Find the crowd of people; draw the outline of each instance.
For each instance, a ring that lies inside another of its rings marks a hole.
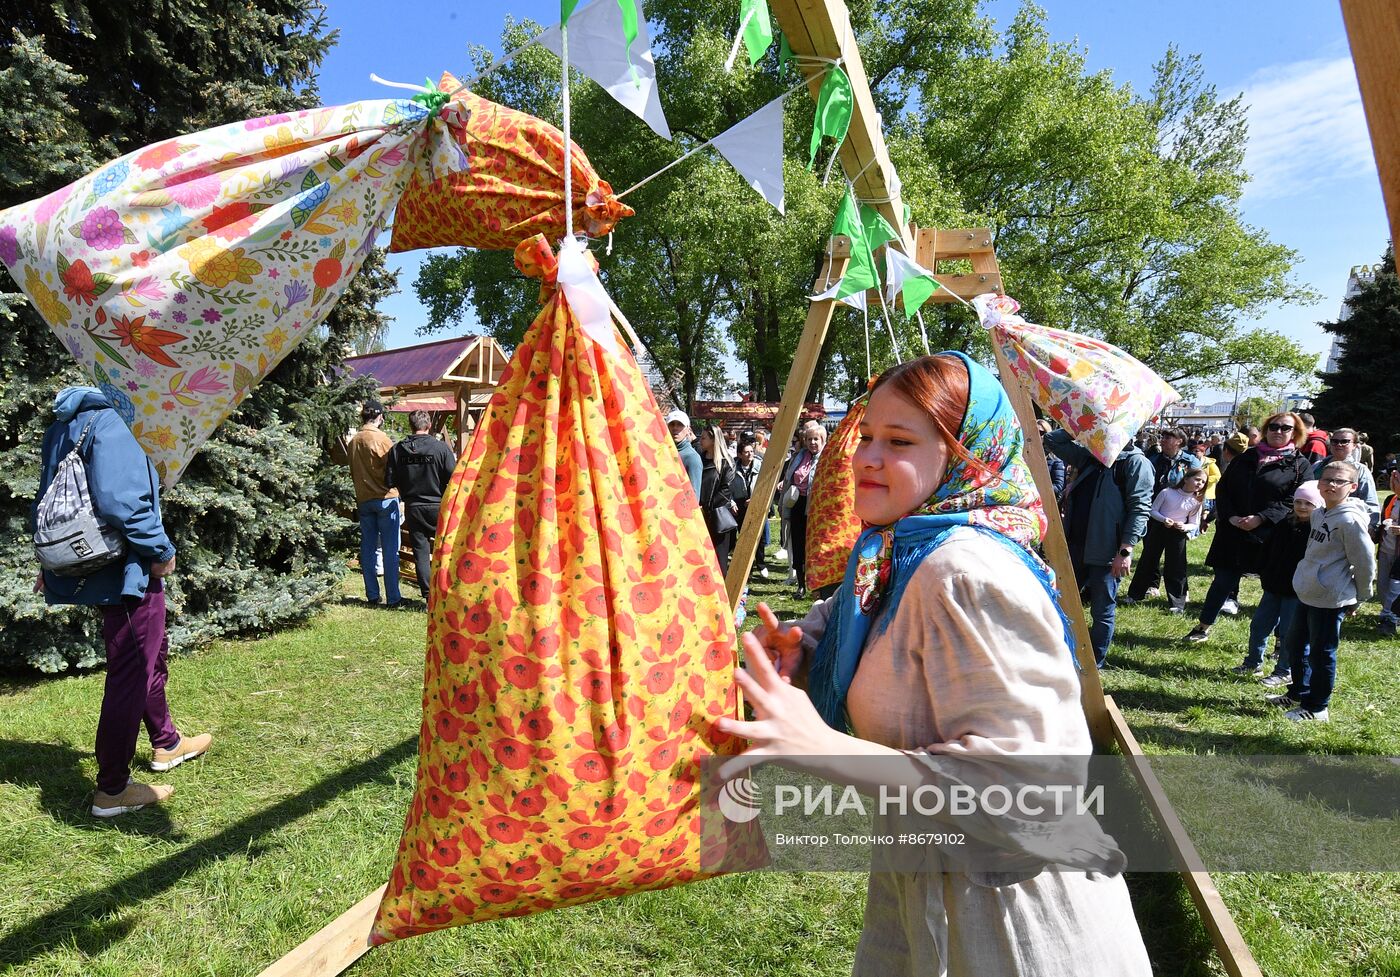
[[[1090,609],[1095,661],[1105,667],[1118,607],[1165,595],[1167,614],[1185,615],[1188,597],[1187,542],[1213,531],[1205,563],[1213,575],[1186,641],[1204,644],[1219,616],[1240,614],[1239,586],[1245,575],[1258,575],[1264,593],[1252,615],[1249,639],[1237,674],[1261,676],[1270,703],[1285,708],[1289,720],[1327,721],[1343,622],[1376,592],[1381,598],[1380,632],[1395,635],[1400,579],[1395,579],[1398,526],[1393,494],[1382,514],[1374,476],[1375,455],[1365,434],[1346,428],[1322,431],[1308,412],[1281,412],[1231,435],[1192,440],[1180,427],[1141,433],[1109,469],[1060,431],[1041,431],[1046,449],[1067,469],[1059,473],[1059,498],[1077,582]],[[1275,636],[1274,665],[1265,668],[1269,635]],[[1393,462],[1386,474],[1392,493],[1400,487]]]

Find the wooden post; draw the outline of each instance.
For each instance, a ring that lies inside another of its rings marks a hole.
[[[1110,721],[1082,604],[1070,557],[1065,533],[1050,478],[1047,460],[1037,430],[1032,403],[1025,388],[1013,378],[1004,353],[994,344],[998,370],[1024,432],[1024,454],[1043,501],[1048,523],[1043,548],[1046,559],[1054,571],[1060,594],[1060,601],[1074,632],[1081,690],[1081,701],[1094,743],[1102,747],[1114,741],[1112,725]]]
[[[1390,223],[1392,241],[1400,241],[1400,61],[1396,58],[1400,49],[1400,5],[1393,0],[1341,0],[1341,5]]]
[[[262,972],[261,977],[332,977],[342,972],[372,948],[369,940],[373,922],[380,901],[388,885],[376,890]]]
[[[747,582],[784,459],[784,449],[796,432],[797,424],[831,320],[835,303],[830,299],[810,303],[806,321],[759,475],[752,492],[745,518],[733,550],[726,578],[726,590],[732,607],[736,607]],[[823,269],[813,289],[825,282],[838,280],[843,276],[850,255],[851,243],[849,237],[837,236],[830,240]]]
[[[1163,830],[1168,843],[1183,869],[1181,874],[1227,973],[1232,977],[1262,977],[1262,973],[1187,833],[1116,703],[1109,696],[1107,708],[1115,739],[1142,790],[1145,801]]]

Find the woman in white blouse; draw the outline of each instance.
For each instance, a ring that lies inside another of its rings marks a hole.
[[[1065,620],[1055,600],[1051,572],[1034,552],[1044,526],[1043,508],[1022,458],[1022,433],[995,377],[958,352],[908,362],[886,372],[873,388],[853,462],[857,513],[865,524],[840,591],[799,623],[779,626],[765,606],[759,607],[767,626],[744,638],[748,669],[738,674],[755,719],[720,721],[720,729],[748,739],[751,748],[729,764],[737,769],[751,758],[885,757],[881,771],[896,771],[898,781],[938,782],[940,760],[1084,758],[1092,752]],[[1008,820],[1004,839],[992,839],[1020,869],[1012,874],[968,871],[931,849],[932,872],[871,872],[864,926],[852,973],[872,977],[943,975],[966,977],[1149,977],[1151,970],[1122,876],[1111,870],[1116,850],[1101,832],[1092,862],[1111,865],[1106,875],[1038,861]],[[810,768],[874,792],[875,784],[813,759]],[[811,667],[806,693],[789,683],[806,659]]]

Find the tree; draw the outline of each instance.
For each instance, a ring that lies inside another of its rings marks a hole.
[[[1257,395],[1246,398],[1236,406],[1232,419],[1239,430],[1251,426],[1262,427],[1264,419],[1278,411],[1280,404],[1278,400]]]
[[[325,29],[323,6],[313,0],[212,0],[193,6],[141,0],[110,6],[75,0],[47,5],[3,0],[0,4],[0,94],[7,107],[7,126],[0,140],[0,209],[46,194],[116,156],[162,139],[231,121],[318,104],[314,71],[335,37]],[[166,519],[180,553],[180,572],[170,579],[172,641],[178,646],[216,635],[302,617],[335,587],[344,566],[341,556],[349,523],[334,510],[335,499],[348,497],[347,479],[326,464],[323,442],[346,428],[367,385],[335,379],[345,345],[372,336],[383,324],[371,307],[393,282],[375,258],[319,334],[302,342],[197,456],[181,483],[163,498]],[[100,664],[102,646],[91,615],[81,611],[49,611],[31,590],[36,565],[28,541],[29,508],[38,485],[38,449],[56,390],[85,379],[7,276],[0,276],[0,413],[0,663],[27,662],[45,671]]]
[[[1377,452],[1400,449],[1400,424],[1392,397],[1388,396],[1400,371],[1400,348],[1396,348],[1400,330],[1400,281],[1397,277],[1394,248],[1389,246],[1373,279],[1363,284],[1356,295],[1346,301],[1351,315],[1322,325],[1325,330],[1335,335],[1341,348],[1335,372],[1319,372],[1322,388],[1314,400],[1312,410],[1320,425],[1327,429],[1345,426],[1368,432]]]

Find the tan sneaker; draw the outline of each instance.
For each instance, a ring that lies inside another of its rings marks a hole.
[[[100,818],[109,818],[139,810],[146,806],[162,803],[174,793],[174,787],[166,785],[151,785],[130,781],[121,793],[114,795],[98,790],[94,794],[91,813]]]
[[[209,733],[191,737],[182,736],[179,742],[171,749],[154,749],[150,767],[153,771],[160,772],[169,770],[188,760],[196,758],[207,752],[212,742],[212,737]]]

